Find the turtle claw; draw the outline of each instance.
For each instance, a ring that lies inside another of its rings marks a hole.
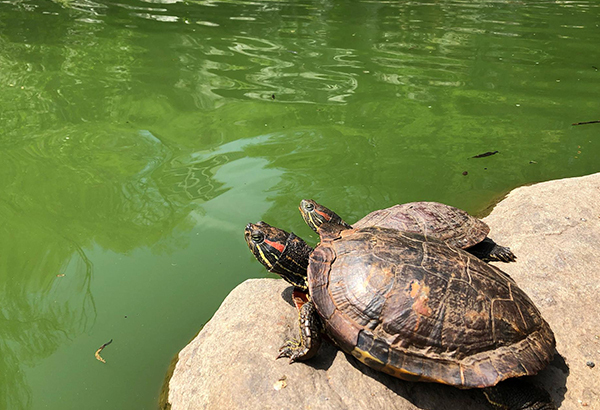
[[[475,256],[486,262],[498,261],[507,263],[516,261],[516,257],[510,249],[510,248],[498,245],[491,238],[486,238],[482,241],[466,250]]]
[[[496,246],[490,253],[489,257],[493,260],[498,260],[504,262],[516,262],[516,257],[508,247],[504,247],[496,245]]]
[[[277,359],[284,357],[288,357],[289,359],[289,364],[292,364],[297,361],[297,360],[298,359],[293,356],[297,356],[297,352],[289,351],[284,351],[286,352],[282,352],[277,356],[276,360]]]
[[[276,358],[276,360],[277,360],[284,357],[288,357],[289,358],[292,354],[291,348],[286,350],[280,351]]]
[[[290,364],[294,362],[299,355],[298,354],[301,349],[301,345],[299,341],[295,339],[291,339],[286,341],[279,349],[279,353],[276,359],[281,359],[279,358],[285,357],[290,358]]]
[[[279,353],[277,356],[276,360],[287,356],[290,360],[290,364],[291,364],[303,357],[304,353],[304,349],[298,340],[293,339],[285,342],[279,349]]]

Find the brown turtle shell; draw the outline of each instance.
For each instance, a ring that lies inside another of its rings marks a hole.
[[[411,202],[372,212],[354,224],[353,228],[362,228],[372,226],[376,226],[404,231],[421,233],[427,238],[432,237],[463,249],[476,245],[486,238],[490,230],[487,224],[462,210],[451,206],[435,202]]]
[[[464,388],[488,387],[508,378],[535,374],[547,365],[554,353],[555,342],[552,331],[530,299],[507,274],[468,253],[436,240],[426,240],[422,235],[376,227],[346,230],[326,224],[320,230],[321,242],[311,255],[308,270],[309,290],[311,298],[324,321],[327,332],[345,352],[350,353],[369,366],[406,380],[438,382]]]

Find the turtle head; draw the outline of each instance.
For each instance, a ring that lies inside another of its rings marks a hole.
[[[307,270],[309,257],[313,249],[302,240],[294,234],[272,226],[261,221],[255,224],[249,223],[245,229],[245,239],[250,250],[259,262],[263,264],[268,271],[279,275],[288,282],[297,288],[307,290]]]
[[[279,260],[285,249],[285,246],[290,233],[278,228],[272,226],[262,221],[255,224],[249,223],[245,229],[245,239],[251,251],[257,259],[260,262],[270,271]]]
[[[318,228],[325,223],[338,224],[346,228],[351,228],[351,226],[344,222],[341,217],[334,212],[311,199],[303,199],[300,204],[299,209],[305,221],[313,231],[318,232]]]

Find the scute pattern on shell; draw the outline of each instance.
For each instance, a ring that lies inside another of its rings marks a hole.
[[[433,381],[467,388],[491,386],[506,378],[535,374],[548,364],[554,352],[554,335],[533,303],[507,274],[463,251],[436,240],[426,240],[422,235],[374,227],[342,231],[338,239],[324,237],[311,256],[308,273],[310,294],[320,315],[324,318],[327,330],[343,350],[354,355],[370,366],[398,377],[410,380]]]
[[[420,232],[427,238],[433,237],[462,249],[478,244],[485,239],[491,229],[481,220],[472,216],[460,209],[436,202],[411,202],[372,212],[354,224],[353,228],[363,228],[371,226],[377,226],[411,232]]]

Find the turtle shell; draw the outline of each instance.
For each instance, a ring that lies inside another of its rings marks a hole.
[[[438,382],[464,388],[487,387],[507,378],[534,374],[546,366],[553,356],[555,343],[552,331],[530,299],[507,274],[467,253],[437,240],[426,240],[422,235],[376,227],[327,232],[332,225],[325,224],[320,231],[321,243],[311,254],[308,271],[309,294],[325,324],[326,332],[346,352],[351,354],[369,366],[406,380]]]
[[[372,226],[376,226],[404,231],[421,233],[427,238],[432,237],[448,243],[453,246],[463,249],[476,245],[486,238],[490,230],[489,226],[479,219],[472,216],[460,209],[437,202],[411,202],[372,212],[354,224],[353,228],[362,228]]]

